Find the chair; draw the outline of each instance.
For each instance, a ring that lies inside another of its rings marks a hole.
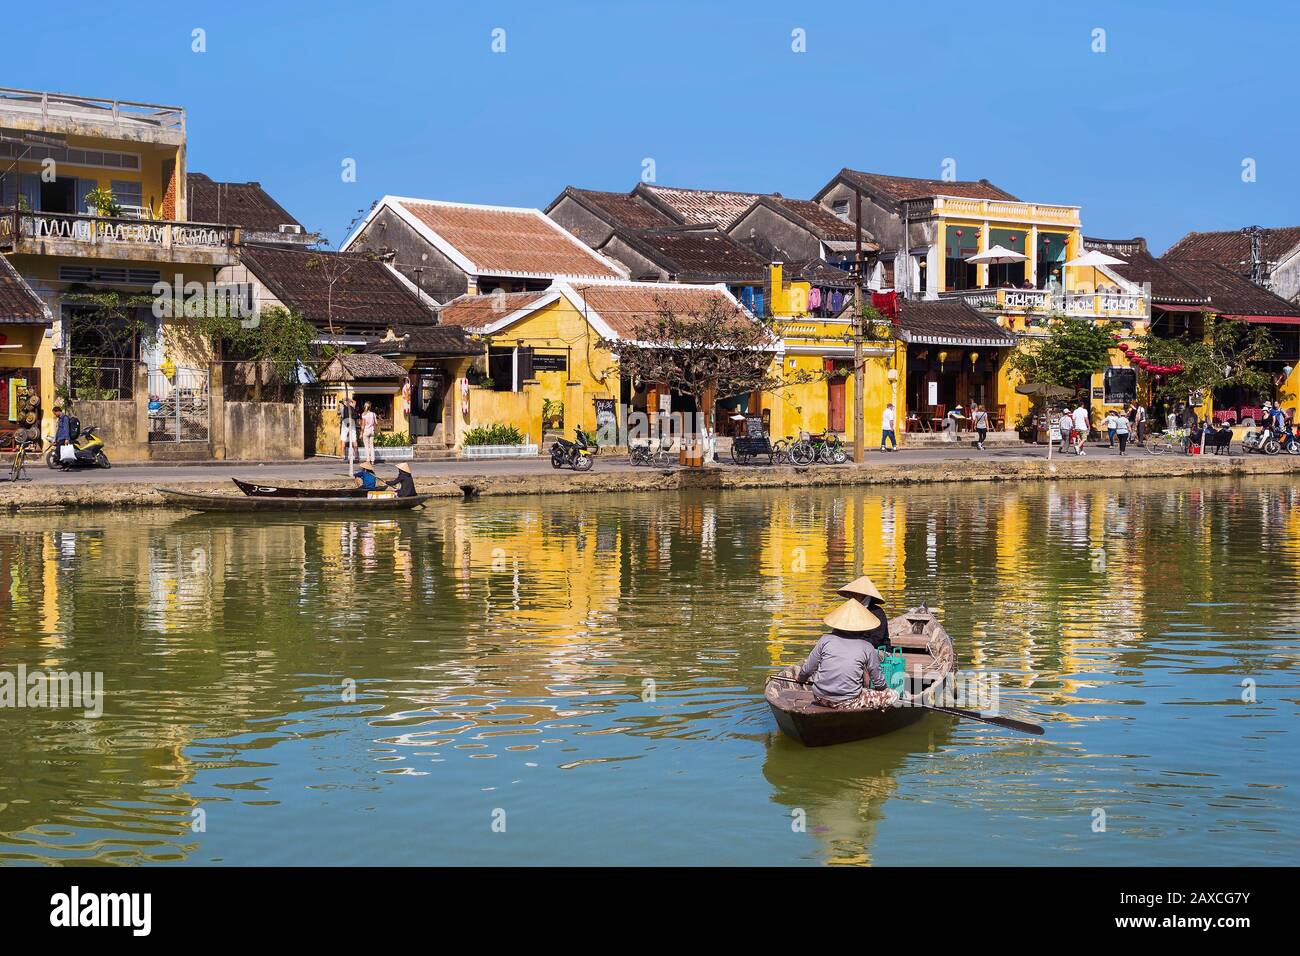
[[[929,431],[942,430],[948,407],[944,404],[937,404],[932,406],[931,413],[929,417]]]
[[[1003,432],[1006,428],[1006,405],[1000,404],[996,406],[996,413],[993,417],[993,422],[994,430]]]

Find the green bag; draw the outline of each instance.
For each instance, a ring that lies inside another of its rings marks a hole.
[[[896,648],[891,651],[883,646],[879,650],[881,671],[887,686],[903,697],[906,691],[906,664],[902,648]]]

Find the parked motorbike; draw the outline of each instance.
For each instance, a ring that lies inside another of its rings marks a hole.
[[[1247,453],[1254,452],[1269,455],[1275,455],[1279,453],[1282,447],[1278,438],[1272,429],[1265,427],[1261,427],[1247,432],[1242,440],[1242,450]]]
[[[78,437],[74,439],[71,446],[74,451],[72,458],[64,458],[62,451],[63,447],[55,443],[52,437],[46,436],[48,448],[45,457],[46,466],[51,469],[58,468],[65,470],[87,467],[110,468],[111,464],[106,453],[104,440],[96,434],[96,426],[88,426],[81,429]]]
[[[577,441],[572,441],[558,437],[551,446],[551,461],[553,468],[571,467],[574,471],[586,471],[591,469],[599,445],[580,428],[575,430]]]

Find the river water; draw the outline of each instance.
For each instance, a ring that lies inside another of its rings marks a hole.
[[[538,497],[438,503],[398,520],[314,520],[153,512],[6,517],[0,525],[0,673],[74,671],[103,674],[102,717],[63,707],[0,707],[0,863],[378,864],[1298,864],[1300,494],[1288,480],[1256,479],[659,495]],[[808,750],[779,735],[761,693],[765,674],[807,653],[836,586],[866,570],[897,612],[923,602],[940,609],[963,666],[997,677],[1003,714],[1044,724],[1041,739],[936,715],[877,740]]]

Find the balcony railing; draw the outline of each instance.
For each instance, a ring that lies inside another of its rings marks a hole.
[[[930,214],[949,218],[981,220],[1019,224],[1028,223],[1070,227],[1078,227],[1081,221],[1079,207],[1049,204],[943,196],[936,196],[931,199],[910,201],[911,215]],[[923,208],[923,204],[928,204],[928,209]]]
[[[118,243],[133,247],[160,250],[189,249],[223,249],[237,243],[237,228],[227,225],[28,211],[9,209],[0,214],[0,246],[13,249],[22,240],[68,241],[95,245]]]
[[[1021,313],[1039,315],[1053,314],[1080,317],[1122,319],[1149,319],[1149,303],[1145,294],[1128,292],[1053,292],[1049,290],[1031,289],[996,288],[951,291],[940,294],[941,298],[959,298],[979,309],[1004,313]]]
[[[184,134],[185,128],[185,110],[180,107],[12,88],[0,87],[0,113],[39,116],[44,125],[49,125],[52,120],[66,119],[72,121],[105,123],[111,126],[137,125]]]

